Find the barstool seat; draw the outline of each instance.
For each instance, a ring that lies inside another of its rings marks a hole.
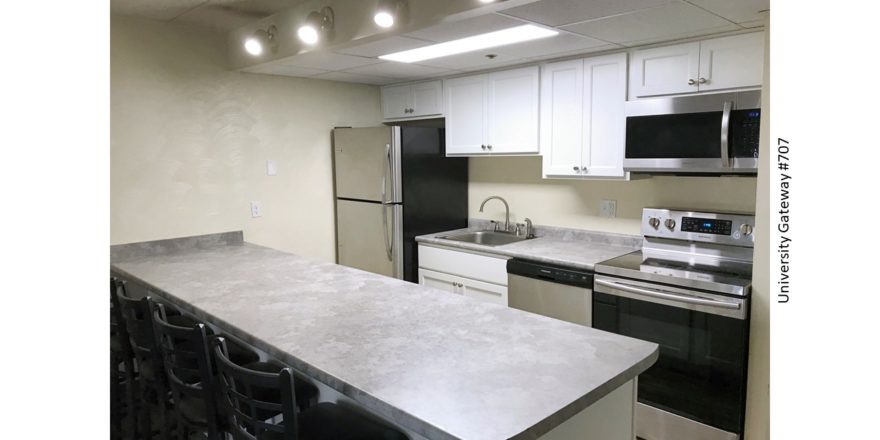
[[[317,387],[298,375],[294,373],[294,383],[297,411],[302,411],[311,407],[318,403],[319,391]],[[275,360],[249,362],[241,366],[251,370],[269,373],[277,373],[287,366]],[[280,401],[280,391],[276,389],[257,388],[255,391],[255,397],[259,400],[270,402],[276,402]]]

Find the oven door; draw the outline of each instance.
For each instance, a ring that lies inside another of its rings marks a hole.
[[[691,438],[728,440],[741,438],[744,423],[749,321],[748,316],[748,299],[731,297],[705,292],[596,274],[593,298],[593,327],[660,344],[659,361],[639,376],[638,389],[637,436],[648,440],[676,440]]]

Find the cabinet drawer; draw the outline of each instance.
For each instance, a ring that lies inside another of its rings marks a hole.
[[[505,286],[508,285],[506,267],[507,257],[495,257],[424,245],[419,245],[419,267],[431,270]]]

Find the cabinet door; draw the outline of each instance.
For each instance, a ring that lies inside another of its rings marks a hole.
[[[462,285],[461,289],[464,296],[484,301],[498,304],[508,306],[508,287],[465,278],[459,278],[459,281]]]
[[[699,42],[682,44],[634,51],[632,57],[631,71],[629,85],[631,98],[697,92],[697,84],[699,64],[700,46]]]
[[[488,153],[485,144],[487,75],[477,75],[473,76],[446,80],[443,85],[445,97],[446,150],[447,155],[463,155],[484,154]]]
[[[416,83],[411,86],[412,90],[412,106],[413,112],[409,116],[423,116],[438,115],[442,114],[442,103],[443,99],[442,92],[442,81],[430,81],[428,82]]]
[[[752,87],[761,87],[763,78],[764,42],[764,32],[758,32],[749,34],[726,37],[702,41],[700,49],[699,90],[706,91],[735,88]]]
[[[451,275],[442,273],[420,268],[418,278],[420,286],[421,285],[434,288],[456,294],[461,294],[458,284],[461,278]]]
[[[519,154],[538,153],[539,105],[539,69],[536,65],[531,67],[491,73],[488,79],[488,142],[490,153],[506,153]]]
[[[624,177],[623,162],[625,143],[625,115],[627,58],[625,53],[585,59],[583,73],[584,127],[584,148],[581,172],[590,177]]]
[[[583,122],[583,76],[584,60],[574,60],[549,64],[543,67],[541,76],[540,147],[544,177],[579,177],[582,162],[583,138],[582,132]]]
[[[383,113],[384,118],[388,119],[399,118],[405,118],[411,115],[406,111],[413,107],[412,86],[408,85],[403,85],[399,86],[387,86],[381,88],[381,93]]]

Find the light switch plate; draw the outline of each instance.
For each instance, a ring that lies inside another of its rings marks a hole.
[[[616,200],[602,200],[600,204],[600,217],[605,218],[616,218]]]
[[[267,161],[267,175],[270,176],[276,176],[278,171],[278,165],[276,160],[270,160],[272,159],[268,160]]]
[[[250,202],[251,214],[252,218],[262,217],[262,205],[260,201],[252,201]]]

